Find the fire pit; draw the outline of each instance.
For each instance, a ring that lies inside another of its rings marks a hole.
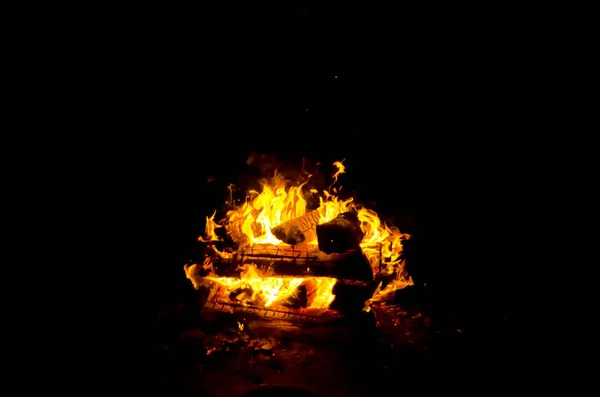
[[[410,238],[395,227],[383,223],[374,211],[355,202],[354,197],[343,197],[337,183],[339,175],[346,172],[343,161],[336,161],[329,187],[320,191],[313,186],[312,174],[304,171],[293,179],[285,177],[276,170],[261,181],[262,191],[249,190],[244,200],[234,201],[232,187],[224,215],[216,221],[217,211],[206,218],[205,234],[198,239],[205,247],[205,255],[202,261],[184,265],[185,273],[196,289],[202,291],[204,311],[216,311],[283,320],[324,324],[338,321],[351,313],[371,310],[372,302],[383,301],[392,296],[394,291],[413,284],[405,269],[402,242]]]

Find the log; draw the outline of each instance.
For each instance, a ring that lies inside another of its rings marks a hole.
[[[326,314],[330,321],[295,321],[289,317],[282,320],[269,317],[255,317],[246,319],[247,330],[260,339],[272,337],[281,340],[292,340],[296,343],[304,343],[316,346],[326,346],[330,348],[334,346],[340,346],[340,343],[346,344],[354,350],[361,349],[369,349],[374,341],[379,341],[379,335],[369,338],[377,329],[373,314],[361,312],[354,318],[334,311],[330,311],[320,317],[325,318]],[[291,349],[287,354],[285,351],[277,352],[280,359],[291,352],[290,360],[298,360],[297,352]],[[239,316],[239,314],[233,314],[229,316]]]
[[[297,292],[284,299],[274,302],[266,308],[260,300],[250,301],[239,300],[231,297],[236,293],[227,294],[227,288],[217,283],[213,287],[209,299],[205,302],[204,306],[209,308],[222,307],[227,311],[234,307],[245,307],[267,313],[281,313],[283,318],[293,314],[297,314],[317,316],[332,310],[345,315],[361,312],[365,303],[372,295],[376,287],[373,283],[360,283],[342,280],[338,280],[333,287],[332,291],[335,296],[330,305],[321,307],[310,307],[316,294],[314,279],[307,279],[302,285],[298,287]]]
[[[365,306],[365,302],[373,296],[377,286],[375,283],[359,283],[345,281],[341,282],[337,282],[334,287],[332,293],[336,296],[329,307],[329,309],[338,311],[347,315],[350,313],[360,313]]]
[[[229,222],[225,225],[226,233],[231,237],[232,241],[239,245],[242,245],[247,242],[248,238],[244,232],[242,231],[242,227],[247,218],[248,217],[231,222]],[[251,225],[252,230],[255,237],[258,237],[264,234],[266,232],[262,229],[262,225],[253,221]],[[254,221],[261,212],[257,210],[252,210],[248,216],[249,217],[251,216]]]
[[[336,253],[340,253],[359,248],[361,242],[365,234],[360,227],[360,222],[357,216],[354,212],[346,212],[340,214],[332,220],[316,227],[316,231],[319,249],[327,254]]]
[[[308,309],[292,310],[277,310],[266,308],[255,307],[223,302],[209,302],[203,307],[202,311],[214,311],[230,313],[236,313],[243,314],[245,319],[250,319],[252,315],[256,318],[274,319],[313,323],[329,323],[341,319],[341,313],[330,310],[312,310]]]
[[[220,276],[230,276],[237,272],[238,265],[253,264],[266,273],[273,275],[298,276],[313,276],[332,277],[352,280],[373,281],[373,271],[369,261],[360,248],[341,253],[324,254],[316,245],[282,246],[267,244],[258,244],[241,250],[230,258],[218,258],[214,263],[215,273]]]
[[[271,302],[268,308],[276,310],[280,309],[284,310],[301,308],[314,310],[321,309],[326,309],[331,302],[328,298],[335,284],[346,282],[335,280],[332,281],[320,279],[313,277],[307,277],[302,280],[300,285],[289,291],[291,293],[284,295],[280,298]],[[245,284],[238,287],[229,287],[220,283],[218,280],[210,279],[209,283],[213,285],[205,284],[205,288],[209,290],[207,294],[206,301],[231,303],[249,305],[259,307],[266,307],[265,297],[259,287],[255,292],[251,284]],[[353,281],[347,281],[351,285],[360,285]],[[287,286],[283,289],[288,292]]]
[[[309,306],[307,289],[306,285],[300,285],[297,289],[296,293],[283,299],[281,302],[281,305],[294,309],[305,308]]]
[[[287,244],[294,245],[305,243],[308,243],[317,239],[316,228],[320,219],[320,215],[317,210],[313,210],[299,217],[287,221],[272,229],[271,231],[276,238]]]

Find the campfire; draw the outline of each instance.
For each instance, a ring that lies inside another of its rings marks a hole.
[[[325,189],[319,190],[314,187],[312,174],[307,173],[293,180],[276,171],[261,182],[261,190],[249,190],[243,202],[234,200],[232,185],[226,205],[227,211],[218,218],[216,210],[207,218],[204,235],[197,240],[205,246],[205,256],[202,261],[184,265],[185,274],[197,290],[206,290],[204,309],[232,313],[254,313],[262,317],[319,322],[331,321],[342,317],[348,312],[369,311],[373,302],[385,301],[393,297],[393,292],[414,284],[405,269],[402,242],[411,237],[392,225],[383,223],[376,212],[359,203],[352,197],[344,197],[337,178],[346,171],[344,161],[338,161],[333,164],[334,171],[330,178],[331,184]]]

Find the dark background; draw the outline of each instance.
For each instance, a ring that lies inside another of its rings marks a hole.
[[[508,29],[500,14],[482,10],[477,19],[462,11],[359,8],[355,7],[310,7],[300,4],[288,8],[184,9],[79,10],[35,9],[13,11],[8,44],[15,54],[10,59],[10,101],[5,110],[13,117],[12,132],[5,146],[10,203],[5,224],[10,233],[5,255],[17,270],[45,269],[44,277],[34,277],[36,294],[49,288],[61,305],[71,301],[72,309],[59,315],[78,324],[91,313],[93,329],[103,329],[99,342],[116,332],[120,347],[144,336],[129,336],[131,320],[179,298],[190,289],[181,267],[198,256],[197,236],[203,232],[204,220],[224,200],[223,187],[251,171],[245,163],[250,152],[272,153],[295,162],[304,155],[327,166],[344,158],[347,171],[339,182],[411,236],[408,265],[416,283],[427,287],[425,298],[442,326],[467,328],[478,334],[504,338],[513,323],[517,270],[513,262],[521,248],[512,238],[521,233],[522,210],[529,208],[520,192],[529,175],[520,170],[523,118],[534,110],[533,97],[550,88],[539,84],[539,67],[527,61],[539,43],[519,36],[516,21]],[[46,281],[57,277],[64,289]],[[128,351],[112,348],[114,357]],[[51,310],[47,318],[59,316]]]
[[[191,48],[189,38],[195,34],[196,24],[168,22],[152,30],[156,36],[152,47],[144,50],[151,74],[133,89],[147,95],[139,119],[161,133],[143,136],[141,148],[149,144],[152,149],[143,151],[140,171],[147,176],[153,208],[156,258],[161,257],[161,280],[180,278],[182,263],[196,253],[195,239],[202,231],[204,220],[220,203],[217,191],[206,190],[208,176],[235,183],[241,173],[249,172],[245,163],[249,152],[275,153],[281,158],[297,159],[305,155],[326,165],[346,157],[347,172],[340,182],[357,190],[364,200],[374,202],[381,217],[390,218],[405,232],[413,235],[411,268],[416,279],[430,287],[431,298],[445,321],[480,325],[489,321],[503,324],[510,304],[510,262],[518,248],[509,242],[518,225],[514,215],[519,206],[518,138],[511,135],[522,114],[527,111],[534,77],[525,60],[524,45],[508,47],[512,32],[498,24],[501,15],[485,12],[481,18],[447,18],[441,10],[419,13],[401,9],[385,12],[372,8],[328,7],[237,11],[229,13],[207,13],[214,22],[198,26],[201,44]]]

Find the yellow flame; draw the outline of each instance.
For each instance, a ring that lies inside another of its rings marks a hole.
[[[270,181],[263,181],[261,192],[250,190],[244,203],[228,212],[226,221],[230,224],[238,224],[241,231],[240,237],[245,238],[244,244],[259,244],[286,245],[272,234],[271,230],[281,224],[304,215],[307,211],[307,202],[302,191],[308,181],[292,183],[276,172]],[[374,299],[394,289],[400,289],[413,284],[412,279],[405,276],[404,265],[401,256],[403,248],[402,241],[409,239],[410,235],[403,233],[396,227],[383,224],[376,212],[354,203],[353,198],[341,199],[335,194],[341,189],[332,189],[324,190],[320,193],[315,189],[308,190],[313,194],[319,194],[319,206],[316,210],[319,216],[319,225],[330,221],[342,213],[353,210],[357,212],[364,236],[360,246],[374,268],[379,268],[379,261],[383,259],[382,270],[398,276],[375,294]],[[255,268],[249,266],[241,279],[229,278],[209,278],[227,287],[238,288],[242,285],[248,285],[254,293],[262,296],[267,306],[279,299],[293,293],[305,278],[263,277],[258,275]],[[215,230],[223,226],[214,221],[216,210],[211,217],[207,217],[205,232],[203,237],[199,237],[200,241],[207,243],[220,240]],[[343,160],[333,163],[337,170],[332,176],[333,184],[337,182],[339,174],[346,173]],[[195,270],[188,266],[185,272],[196,288],[196,281],[190,276]],[[222,257],[230,257],[232,254],[219,251],[213,246],[216,253]],[[232,186],[229,186],[230,202],[233,205]],[[328,295],[322,302],[331,302]],[[317,244],[316,239],[306,244]],[[242,240],[235,243],[242,244]],[[333,286],[334,280],[329,282]]]
[[[285,222],[305,214],[307,203],[302,190],[306,182],[291,186],[282,176],[276,173],[273,179],[266,183],[262,183],[262,192],[250,191],[246,201],[239,207],[228,212],[228,222],[233,223],[240,223],[242,231],[250,245],[257,244],[263,244],[284,245],[284,243],[276,238],[270,230]],[[379,249],[374,247],[382,243],[382,254],[386,259],[387,266],[397,264],[402,251],[402,240],[409,239],[410,235],[401,233],[397,228],[382,224],[376,212],[353,203],[353,198],[342,200],[325,189],[319,197],[319,206],[316,210],[319,215],[319,225],[332,220],[340,214],[352,210],[356,210],[361,224],[361,228],[365,234],[361,246],[366,255],[372,257],[379,255]],[[343,162],[337,161],[333,164],[338,168],[333,177],[335,182],[340,174],[345,173]],[[214,228],[213,223],[207,223],[206,236],[214,236]],[[314,189],[310,189],[310,193],[319,193]],[[315,239],[307,244],[317,244]]]
[[[223,226],[218,224],[214,220],[216,213],[216,209],[211,217],[206,217],[205,235],[198,237],[199,241],[207,243],[213,241],[218,241],[221,239],[217,235],[215,229]]]
[[[195,289],[197,289],[200,287],[201,283],[198,282],[195,276],[198,269],[197,270],[198,265],[195,263],[190,265],[188,264],[184,264],[184,269],[186,277],[187,278],[191,281]]]
[[[233,277],[219,277],[209,276],[205,278],[226,287],[225,295],[237,290],[249,289],[248,293],[243,292],[236,298],[242,303],[260,301],[264,307],[268,307],[277,302],[293,296],[298,292],[298,287],[305,284],[309,281],[313,284],[313,297],[308,308],[327,308],[331,303],[335,297],[332,292],[336,279],[332,278],[322,277],[304,278],[306,277],[273,277],[261,275],[254,265],[245,265],[241,273],[239,278]]]
[[[337,167],[337,170],[332,177],[333,181],[332,185],[336,183],[339,175],[345,173],[345,167],[342,162],[346,160],[342,160],[341,162],[339,161],[334,162],[333,165]]]

